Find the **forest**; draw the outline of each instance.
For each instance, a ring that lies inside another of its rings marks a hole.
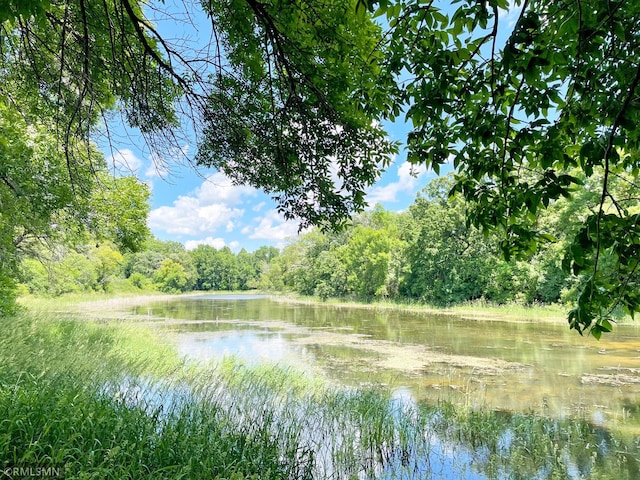
[[[572,235],[580,228],[589,213],[588,204],[599,193],[588,188],[576,189],[569,198],[555,201],[538,220],[555,239],[531,255],[505,260],[500,248],[498,235],[481,231],[466,222],[467,204],[463,198],[448,195],[454,183],[453,173],[430,181],[406,212],[385,211],[381,206],[353,216],[343,228],[324,231],[316,227],[288,241],[282,249],[266,245],[251,253],[243,249],[235,253],[228,247],[218,249],[204,244],[188,252],[180,242],[157,240],[144,231],[138,231],[136,251],[129,250],[114,238],[83,237],[75,246],[42,244],[22,259],[19,289],[22,294],[57,295],[74,292],[109,291],[158,291],[165,292],[258,290],[273,292],[294,292],[323,299],[335,297],[368,301],[382,299],[419,302],[434,306],[448,306],[478,300],[496,304],[515,303],[526,305],[559,303],[567,306],[574,302],[585,277],[563,268]],[[629,187],[623,179],[616,179],[615,191]]]

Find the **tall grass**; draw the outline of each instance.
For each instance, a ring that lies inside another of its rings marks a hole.
[[[31,465],[63,465],[66,478],[312,478],[304,473],[304,458],[296,458],[296,463],[288,463],[289,457],[283,457],[267,423],[230,426],[218,413],[218,406],[205,397],[197,397],[189,392],[188,380],[195,380],[193,370],[184,365],[168,346],[163,346],[148,330],[120,326],[116,327],[69,320],[52,320],[25,316],[5,321],[0,347],[0,360],[3,366],[0,377],[0,466]]]
[[[233,359],[205,366],[186,364],[151,330],[120,323],[100,323],[24,315],[3,321],[0,347],[0,467],[25,465],[62,466],[68,479],[179,478],[249,479],[484,478],[638,478],[638,453],[635,446],[583,421],[561,421],[533,416],[459,409],[447,404],[425,406],[375,390],[336,389],[304,374],[270,365],[247,366]]]

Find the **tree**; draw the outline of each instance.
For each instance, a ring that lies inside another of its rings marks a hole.
[[[119,272],[124,260],[123,255],[117,250],[108,245],[104,244],[97,247],[94,252],[97,262],[96,268],[97,274],[97,283],[100,289],[104,291],[108,291],[114,275]]]
[[[497,242],[486,239],[475,227],[465,225],[466,203],[460,199],[448,199],[448,193],[453,183],[452,177],[444,177],[432,181],[417,198],[409,210],[413,223],[406,251],[407,259],[410,268],[402,287],[406,294],[436,304],[445,305],[467,301],[486,296],[488,282],[497,263],[495,252]]]
[[[55,243],[32,250],[32,255],[26,256],[21,260],[21,279],[31,293],[38,294],[60,295],[68,292],[91,291],[109,291],[115,278],[121,274],[124,257],[112,244],[106,243],[97,245],[94,237],[86,236],[84,244],[78,244],[73,248],[67,245]]]
[[[373,183],[395,147],[387,140],[377,120],[379,111],[369,99],[379,99],[383,92],[378,87],[382,56],[375,48],[381,38],[382,31],[365,12],[356,10],[356,1],[328,0],[320,4],[306,1],[214,1],[197,4],[203,10],[194,13],[193,4],[185,1],[175,11],[161,5],[153,6],[189,36],[189,30],[202,29],[207,25],[180,24],[181,14],[205,15],[210,22],[212,44],[204,51],[186,48],[184,38],[165,38],[145,15],[144,3],[139,0],[106,0],[100,3],[83,0],[53,0],[36,5],[18,0],[11,0],[0,11],[0,39],[5,47],[0,62],[9,80],[20,87],[19,95],[38,99],[54,120],[56,136],[63,144],[70,172],[87,166],[78,163],[71,138],[79,137],[88,140],[98,121],[117,106],[130,126],[138,127],[155,150],[181,146],[178,119],[190,121],[187,130],[194,130],[200,144],[196,163],[219,168],[236,181],[260,186],[274,196],[287,216],[300,216],[305,223],[338,222],[345,219],[353,208],[363,208],[365,188]]]
[[[313,267],[313,272],[314,286],[312,294],[319,297],[324,300],[330,297],[337,297],[344,296],[347,292],[347,282],[348,274],[346,266],[340,257],[340,249],[332,246],[328,249],[321,252],[316,258]]]
[[[387,297],[389,292],[386,287],[386,282],[389,272],[392,251],[400,248],[400,240],[391,236],[387,230],[357,226],[351,234],[348,243],[341,248],[339,255],[345,264],[348,274],[347,287],[357,295],[365,298],[378,297]]]
[[[104,174],[105,160],[90,140],[101,114],[114,107],[117,98],[133,112],[144,110],[156,119],[154,126],[160,128],[160,119],[166,111],[166,125],[172,115],[162,106],[170,95],[153,104],[146,96],[154,93],[140,85],[132,92],[132,80],[146,74],[151,83],[166,83],[163,76],[154,75],[145,55],[127,56],[124,49],[127,45],[122,36],[110,36],[108,27],[117,25],[134,33],[132,24],[112,23],[100,13],[99,2],[73,2],[4,2],[0,8],[0,66],[3,78],[0,87],[0,296],[0,315],[12,312],[20,257],[32,251],[42,241],[74,243],[85,229],[101,230],[106,236],[134,248],[146,233],[145,220],[133,213],[131,218],[116,210],[126,197],[113,196],[111,188],[102,188],[101,183],[111,183]],[[144,204],[148,195],[136,196],[140,189],[127,188],[143,216],[149,208]],[[101,195],[107,195],[108,203],[94,201]],[[127,179],[114,183],[125,184]],[[88,26],[91,17],[91,32]]]
[[[212,290],[216,288],[214,276],[215,276],[215,269],[216,265],[217,251],[214,247],[207,245],[199,245],[198,247],[190,252],[190,255],[197,273],[195,288],[198,290]]]
[[[581,230],[576,234],[567,253],[565,268],[587,276],[575,308],[569,314],[570,327],[581,333],[588,330],[596,337],[611,329],[610,314],[619,305],[632,314],[640,308],[639,274],[640,230],[637,214],[629,207],[637,201],[637,177],[640,164],[640,86],[640,3],[585,0],[578,2],[558,2],[546,0],[502,0],[451,2],[444,11],[432,3],[413,0],[402,2],[361,0],[360,4],[385,17],[390,27],[385,45],[388,70],[395,78],[387,85],[395,100],[387,115],[393,119],[404,111],[412,129],[407,138],[409,160],[437,170],[450,161],[458,171],[453,192],[464,196],[470,203],[468,220],[480,228],[498,229],[502,234],[502,249],[506,258],[531,255],[540,244],[554,239],[535,222],[539,212],[599,174],[600,192]],[[631,197],[614,196],[609,184],[616,175],[625,178],[633,188]],[[518,14],[512,28],[504,14],[511,7]],[[572,174],[577,167],[582,175]]]
[[[99,183],[98,188],[93,190],[90,200],[91,213],[89,219],[89,228],[100,239],[106,239],[112,241],[121,252],[135,252],[141,250],[145,241],[149,235],[149,230],[146,223],[150,207],[149,203],[150,191],[148,186],[133,176],[113,177],[103,173],[97,177]]]
[[[381,166],[387,164],[396,147],[386,140],[378,121],[380,91],[377,80],[380,74],[382,57],[375,47],[381,39],[381,30],[363,10],[358,14],[355,0],[326,0],[322,2],[277,0],[266,2],[248,0],[231,2],[208,2],[205,10],[223,37],[230,69],[217,69],[204,116],[205,128],[197,156],[197,163],[219,168],[236,181],[255,185],[273,194],[285,216],[302,218],[302,225],[344,222],[354,209],[365,207],[365,189],[377,179]]]
[[[220,251],[208,245],[200,245],[190,253],[192,258],[197,272],[196,288],[203,290],[233,290],[239,287],[239,274],[237,258],[228,247],[223,247]]]
[[[237,289],[244,290],[251,288],[250,285],[254,284],[257,279],[260,269],[257,265],[254,256],[242,248],[235,257],[236,261],[236,271],[237,269],[235,285]]]
[[[69,182],[67,168],[62,160],[63,154],[51,130],[51,123],[45,120],[33,120],[9,97],[0,96],[0,299],[0,315],[12,312],[16,277],[18,273],[19,254],[39,238],[57,236],[62,234],[59,224],[61,220],[72,218],[71,225],[74,229],[81,228],[87,220],[89,211],[88,198],[84,190],[75,191],[73,185]],[[76,178],[81,178],[85,188],[92,189],[93,178],[87,170],[78,174]],[[95,152],[89,151],[89,156]]]
[[[166,259],[154,274],[154,280],[161,291],[169,293],[178,293],[186,291],[190,288],[190,279],[183,265],[171,259]]]

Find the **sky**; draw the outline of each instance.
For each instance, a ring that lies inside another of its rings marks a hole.
[[[252,251],[264,245],[281,248],[298,235],[299,225],[297,221],[287,221],[276,211],[276,203],[265,193],[250,186],[234,186],[224,174],[213,169],[195,169],[177,155],[175,159],[163,159],[171,168],[156,167],[157,159],[143,147],[141,142],[123,141],[113,143],[106,153],[108,165],[117,175],[134,174],[149,186],[151,191],[151,210],[148,220],[148,225],[153,235],[162,240],[173,240],[183,243],[188,251],[203,243],[219,249],[227,246],[236,252],[243,248]],[[370,187],[367,194],[367,200],[371,209],[378,203],[388,210],[397,211],[405,210],[413,201],[417,192],[424,187],[435,174],[422,167],[409,164],[404,153],[400,153],[375,184]],[[391,139],[402,139],[406,134],[404,126],[389,125],[387,131]],[[189,159],[195,152],[195,146],[184,144],[182,153]]]
[[[276,204],[266,193],[249,186],[234,186],[224,174],[212,169],[194,170],[187,160],[195,156],[196,147],[187,141],[173,157],[160,159],[152,152],[148,150],[134,132],[121,130],[111,138],[109,148],[102,148],[109,164],[116,174],[134,174],[151,188],[151,210],[148,220],[148,225],[153,235],[160,239],[182,242],[189,251],[202,243],[219,249],[227,246],[236,252],[243,248],[251,252],[264,245],[281,248],[298,235],[299,225],[297,221],[287,221],[276,211]],[[375,184],[368,189],[366,198],[370,209],[379,204],[390,211],[403,211],[413,202],[417,193],[436,175],[422,166],[412,166],[406,160],[403,148]],[[149,16],[163,36],[176,38],[184,34],[175,30],[179,22],[167,22],[155,17],[151,10]],[[403,143],[410,128],[402,122],[392,124],[383,124],[391,140]],[[501,24],[514,25],[507,17],[516,18],[520,8],[513,7],[508,11],[501,11]],[[203,32],[189,30],[188,39],[192,46],[206,43],[208,38],[198,38]],[[193,27],[204,20],[189,16],[186,26]],[[123,129],[120,124],[109,127],[114,130]],[[178,1],[174,6],[181,7]]]

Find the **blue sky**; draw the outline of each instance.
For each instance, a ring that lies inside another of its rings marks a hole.
[[[287,221],[276,211],[276,203],[262,191],[249,186],[234,186],[224,174],[212,169],[195,169],[184,160],[194,156],[195,146],[185,144],[181,152],[176,152],[175,158],[159,159],[145,149],[137,147],[143,143],[129,140],[113,143],[113,150],[106,153],[108,164],[119,174],[134,174],[150,186],[152,192],[150,213],[148,223],[153,235],[164,240],[174,240],[184,243],[188,250],[200,244],[207,244],[219,248],[229,246],[234,252],[244,248],[251,251],[263,245],[284,246],[288,238],[297,236],[299,224],[295,221]],[[416,193],[435,175],[422,167],[412,166],[405,160],[405,155],[400,153],[377,182],[368,191],[367,199],[371,207],[378,203],[390,210],[404,210],[413,202]],[[403,139],[406,133],[403,125],[389,125],[388,132],[392,139]]]
[[[196,171],[188,162],[195,155],[196,143],[185,140],[181,150],[166,158],[160,158],[144,146],[144,142],[134,133],[122,130],[121,126],[115,125],[110,127],[116,134],[111,139],[111,148],[103,148],[109,165],[119,174],[134,174],[149,185],[152,192],[150,213],[148,223],[153,234],[160,239],[180,241],[189,250],[200,244],[206,244],[219,248],[226,246],[237,252],[242,248],[252,251],[263,245],[284,246],[289,238],[295,237],[298,232],[298,222],[286,220],[277,212],[275,203],[263,192],[248,186],[233,186],[225,175],[214,170],[200,169]],[[417,193],[436,175],[420,166],[412,166],[406,162],[406,155],[401,151],[377,182],[368,191],[367,200],[371,208],[377,204],[394,211],[404,210],[412,203]],[[167,8],[178,8],[177,13],[172,17],[154,18],[162,9],[147,12],[160,32],[168,38],[181,38],[183,43],[195,46],[206,44],[209,39],[205,28],[199,28],[204,19],[178,11],[182,5],[178,2]],[[405,140],[408,129],[402,122],[384,125],[390,138],[401,142]],[[512,26],[520,8],[512,8],[508,11],[501,11],[501,25]],[[181,23],[188,31],[180,32],[176,30]],[[443,5],[451,2],[435,2]]]

